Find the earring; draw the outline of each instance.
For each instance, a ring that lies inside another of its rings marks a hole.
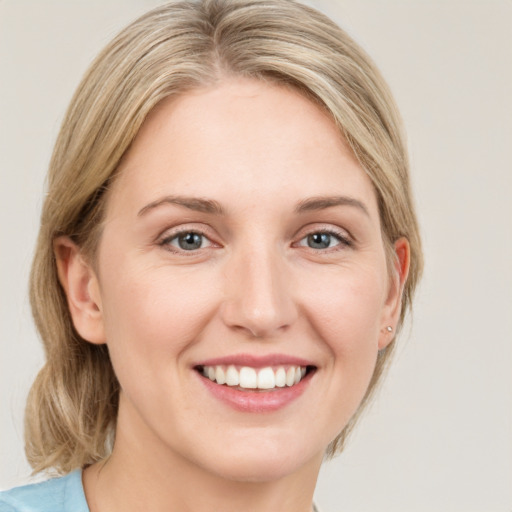
[[[393,330],[394,329],[390,326],[387,326],[386,329],[388,333],[391,333]]]

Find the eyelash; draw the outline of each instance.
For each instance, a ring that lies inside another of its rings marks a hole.
[[[316,252],[329,252],[338,250],[342,250],[344,248],[352,248],[354,244],[353,241],[346,232],[337,230],[330,228],[319,228],[311,231],[306,234],[299,240],[298,245],[306,247]],[[321,248],[316,248],[310,247],[306,245],[302,245],[301,242],[308,239],[308,237],[319,234],[331,236],[335,238],[339,243],[333,247]]]
[[[158,245],[173,253],[193,255],[198,253],[198,251],[211,247],[220,246],[213,242],[205,231],[198,229],[181,229],[164,236],[158,243]],[[354,244],[353,240],[344,231],[340,231],[333,229],[320,228],[308,232],[292,245],[295,247],[304,247],[318,253],[332,252],[346,248],[352,248]],[[201,246],[206,239],[209,245],[205,247],[202,246],[196,249],[189,250],[173,246],[171,242],[187,235],[199,235],[202,239]],[[301,243],[309,237],[320,234],[334,237],[339,243],[332,247],[322,248],[318,248],[310,247]]]
[[[171,252],[175,253],[192,255],[197,253],[199,250],[207,248],[216,245],[211,239],[204,231],[196,229],[181,229],[178,231],[176,231],[165,236],[159,241],[159,245]],[[208,241],[209,245],[206,247],[200,247],[196,249],[189,250],[173,246],[171,242],[187,235],[197,235],[202,238],[201,245],[203,245],[204,241]]]

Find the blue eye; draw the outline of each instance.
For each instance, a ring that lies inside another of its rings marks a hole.
[[[191,231],[189,232],[183,232],[173,236],[167,238],[162,241],[162,245],[169,245],[180,249],[186,251],[192,251],[207,247],[211,245],[210,242],[203,234]]]
[[[333,242],[334,238],[331,234],[327,233],[315,233],[307,236],[307,243],[309,247],[316,249],[325,249],[331,247],[331,243]]]
[[[329,249],[337,246],[342,245],[349,246],[350,244],[349,240],[338,234],[325,231],[317,231],[309,234],[302,239],[299,243],[300,246],[308,247],[312,249],[319,250]]]

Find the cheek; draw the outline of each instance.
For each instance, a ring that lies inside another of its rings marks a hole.
[[[112,360],[117,372],[124,366],[136,366],[140,372],[147,371],[149,376],[153,369],[159,366],[175,365],[182,351],[187,348],[202,330],[212,314],[214,298],[214,283],[205,283],[207,276],[178,269],[171,272],[168,267],[142,267],[135,262],[127,261],[109,269],[108,277],[104,281],[103,297],[105,329]]]
[[[326,340],[330,340],[333,345],[333,350],[338,350],[354,351],[364,345],[377,347],[381,313],[384,306],[385,294],[385,281],[380,273],[370,266],[369,268],[359,268],[357,272],[352,269],[336,269],[332,272],[322,276],[316,276],[315,283],[301,284],[304,289],[315,290],[303,299],[307,309],[309,309],[311,320],[319,332],[323,333]]]
[[[375,369],[378,351],[378,343],[380,331],[380,315],[384,302],[385,284],[379,272],[370,269],[360,272],[334,272],[331,276],[321,279],[317,276],[315,292],[310,294],[304,300],[304,308],[318,344],[326,350],[326,374],[328,378],[323,381],[324,388],[321,393],[327,403],[330,399],[330,407],[322,409],[326,417],[325,425],[330,425],[329,442],[344,428],[359,406],[366,392]]]
[[[356,409],[364,395],[374,371],[378,352],[378,343],[380,332],[380,318],[385,299],[386,281],[376,266],[332,269],[331,275],[317,276],[314,292],[304,298],[304,309],[318,342],[327,353],[327,367],[331,377],[327,393],[334,397],[336,405],[332,414],[336,416],[342,414],[341,423],[345,423]]]

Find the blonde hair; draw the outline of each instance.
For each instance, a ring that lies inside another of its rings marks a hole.
[[[181,94],[196,87],[215,83],[227,75],[252,77],[293,87],[326,109],[335,121],[374,184],[379,204],[383,234],[389,257],[393,242],[402,237],[408,238],[411,250],[411,265],[404,291],[400,323],[408,309],[422,268],[421,246],[410,190],[407,156],[398,113],[388,88],[372,62],[347,34],[325,16],[292,0],[203,0],[167,4],[147,13],[122,31],[94,61],[77,90],[66,114],[49,167],[46,199],[43,207],[41,225],[31,276],[31,303],[36,324],[44,343],[46,362],[33,384],[26,408],[26,454],[35,472],[52,469],[61,474],[103,458],[109,454],[117,415],[119,388],[106,347],[88,343],[79,336],[73,326],[64,292],[59,283],[53,246],[56,237],[67,234],[92,258],[101,233],[106,190],[114,177],[118,164],[150,111],[164,98]],[[371,384],[361,407],[368,401],[391,354],[393,343],[380,353]],[[340,450],[355,421],[355,416],[329,447],[329,455]]]

